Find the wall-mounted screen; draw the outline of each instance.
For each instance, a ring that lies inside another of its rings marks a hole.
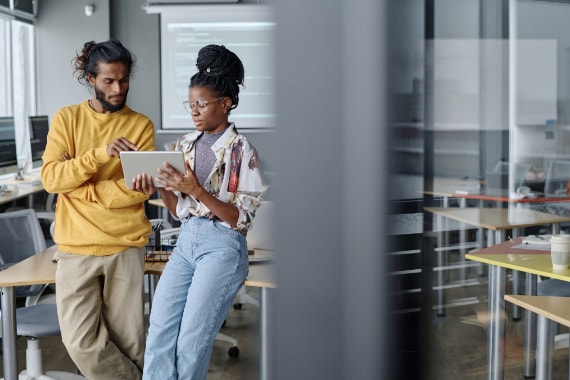
[[[251,4],[245,5],[215,5],[207,6],[177,7],[176,11],[166,10],[161,12],[162,102],[162,129],[186,129],[193,128],[191,115],[186,112],[182,104],[188,98],[189,78],[198,71],[195,65],[199,49],[209,44],[221,44],[237,54],[243,62],[245,70],[245,88],[240,88],[238,107],[232,111],[229,118],[239,129],[250,128],[270,128],[275,126],[274,87],[274,38],[275,24],[271,7]]]
[[[42,156],[44,152],[47,141],[47,137],[49,130],[49,120],[47,115],[42,115],[40,116],[30,116],[29,119],[30,143],[31,147],[31,156],[34,167],[38,166],[35,162],[39,162],[41,167]]]
[[[0,117],[0,167],[3,168],[13,166],[17,169],[17,154],[15,132],[15,126],[13,117]]]

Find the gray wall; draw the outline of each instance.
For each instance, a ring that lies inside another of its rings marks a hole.
[[[160,19],[158,14],[147,14],[142,8],[143,0],[93,0],[89,2],[95,5],[95,13],[88,18],[84,13],[85,3],[77,0],[41,0],[39,4],[37,28],[38,43],[37,48],[38,60],[38,114],[49,114],[50,120],[58,109],[63,106],[77,103],[91,96],[88,90],[79,84],[73,76],[71,60],[87,41],[94,40],[98,42],[114,38],[119,39],[137,57],[137,66],[131,81],[128,103],[131,108],[147,115],[155,123],[157,149],[162,149],[164,144],[174,140],[185,131],[161,131],[160,64]],[[269,156],[270,132],[239,130],[247,136],[258,150],[261,158]],[[265,170],[270,171],[269,163],[263,162]],[[249,0],[241,2],[259,2]],[[272,3],[268,0],[260,3]]]
[[[84,12],[85,2],[73,0],[43,0],[39,2],[37,30],[38,81],[39,85],[38,100],[38,113],[47,114],[52,118],[56,110],[65,105],[77,103],[91,96],[86,88],[80,85],[73,76],[71,61],[75,53],[80,51],[84,43],[91,40],[98,42],[114,38],[121,40],[125,46],[131,50],[137,58],[137,67],[131,82],[128,103],[133,109],[145,113],[160,129],[160,70],[159,19],[158,15],[149,15],[141,9],[142,1],[124,0],[117,1],[101,0],[89,1],[96,6],[94,14],[88,18]]]
[[[65,105],[78,103],[89,97],[87,89],[79,84],[73,76],[73,71],[71,61],[75,53],[80,51],[84,43],[89,40],[102,41],[110,39],[110,33],[109,0],[95,0],[95,13],[90,17],[85,16],[84,10],[85,2],[73,0],[43,0],[38,2],[37,43],[38,85],[38,114],[48,114],[51,120],[56,110]]]

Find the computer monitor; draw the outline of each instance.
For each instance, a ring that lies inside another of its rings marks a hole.
[[[546,175],[544,192],[546,197],[566,196],[566,192],[567,186],[570,180],[570,161],[564,160],[552,160],[549,164]]]
[[[17,171],[17,156],[14,117],[0,117],[0,168],[2,168],[0,171],[1,174]]]
[[[47,142],[47,137],[49,129],[49,120],[47,115],[41,115],[39,116],[29,116],[30,141],[31,147],[31,154],[32,164],[34,168],[42,166],[42,158]]]

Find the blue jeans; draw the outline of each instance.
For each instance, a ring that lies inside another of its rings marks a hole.
[[[143,379],[150,380],[166,380],[170,379],[201,380],[206,378],[215,336],[219,331],[236,295],[248,273],[247,245],[244,235],[222,225],[218,222],[204,218],[192,217],[182,224],[177,244],[158,283],[153,301],[145,353]]]

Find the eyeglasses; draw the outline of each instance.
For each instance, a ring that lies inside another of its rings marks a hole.
[[[195,110],[197,105],[197,110],[201,113],[205,112],[209,103],[212,102],[218,101],[224,99],[224,97],[219,97],[214,99],[208,100],[197,99],[195,102],[187,101],[183,101],[182,103],[184,107],[187,112],[191,113]]]

